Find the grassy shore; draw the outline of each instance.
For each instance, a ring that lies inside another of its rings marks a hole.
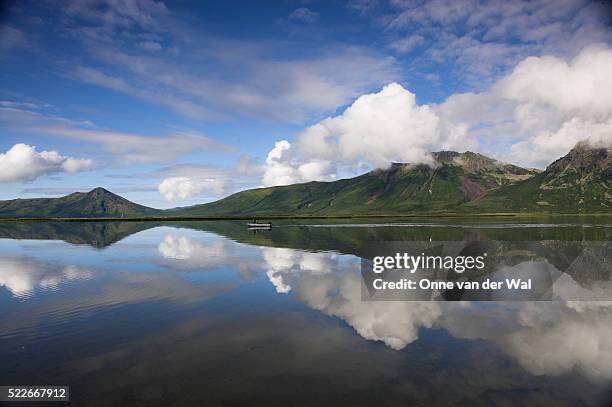
[[[118,218],[105,217],[101,218],[54,218],[50,217],[44,218],[0,218],[0,222],[131,222],[154,221],[158,222],[175,221],[208,221],[231,220],[243,220],[247,221],[255,219],[263,220],[304,219],[352,219],[375,218],[385,219],[386,218],[492,218],[496,217],[513,218],[539,218],[582,217],[612,217],[612,212],[588,213],[560,213],[538,212],[513,212],[503,213],[424,213],[402,214],[370,214],[348,215],[313,216],[305,215],[280,215],[258,216],[215,216],[193,217],[140,217]]]

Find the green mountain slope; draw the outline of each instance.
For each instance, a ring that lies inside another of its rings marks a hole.
[[[43,217],[66,218],[75,217],[96,218],[152,216],[159,215],[161,211],[134,203],[102,188],[97,188],[87,193],[76,192],[66,196],[58,198],[19,199],[4,201],[0,201],[0,217],[7,218],[39,218]]]
[[[212,216],[235,215],[251,216],[270,215],[319,215],[396,214],[413,212],[454,211],[460,204],[476,199],[491,189],[531,177],[536,171],[501,163],[482,155],[470,152],[462,153],[444,151],[432,154],[438,166],[434,168],[424,165],[394,164],[388,169],[372,171],[358,177],[330,182],[315,182],[243,191],[212,203],[184,208],[179,208],[166,212],[171,216]]]
[[[579,144],[566,155],[553,163],[543,172],[501,163],[485,156],[470,152],[460,153],[449,151],[431,153],[437,165],[392,164],[388,169],[378,169],[357,177],[330,182],[313,182],[284,186],[246,190],[212,203],[168,210],[158,210],[133,203],[102,188],[98,188],[86,193],[77,192],[60,198],[18,199],[0,202],[0,218],[129,218],[152,217],[263,216],[317,216],[396,215],[451,212],[460,213],[543,212],[574,213],[609,212],[612,207],[612,159],[607,148],[592,148],[584,144]]]
[[[467,210],[474,210],[484,212],[497,212],[504,208],[506,212],[533,211],[568,212],[602,212],[612,210],[612,157],[608,148],[593,148],[583,143],[580,143],[565,156],[550,164],[545,171],[529,179],[495,189],[479,199],[462,206]]]

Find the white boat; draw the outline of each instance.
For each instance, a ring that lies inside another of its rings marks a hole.
[[[263,229],[271,229],[272,225],[272,223],[270,222],[266,223],[250,222],[252,223],[247,223],[248,228],[251,229],[256,229],[254,228]]]

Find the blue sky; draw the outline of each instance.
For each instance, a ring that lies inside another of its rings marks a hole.
[[[102,186],[137,202],[160,208],[206,202],[244,188],[349,176],[396,161],[427,162],[427,152],[439,149],[476,150],[503,160],[541,167],[562,154],[581,138],[608,143],[612,121],[609,78],[611,56],[610,3],[573,0],[532,2],[359,0],[349,1],[165,2],[149,0],[88,0],[84,1],[26,1],[2,3],[0,21],[0,199],[57,196]]]

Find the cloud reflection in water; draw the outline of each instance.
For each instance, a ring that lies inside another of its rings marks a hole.
[[[343,320],[365,339],[380,341],[392,349],[401,350],[419,338],[419,328],[443,328],[457,338],[474,340],[481,339],[493,342],[506,353],[516,359],[523,368],[535,375],[559,375],[578,369],[594,381],[612,381],[612,301],[571,301],[579,292],[583,297],[593,293],[612,299],[612,281],[597,281],[588,288],[583,287],[568,275],[555,270],[551,273],[556,280],[552,287],[553,297],[559,300],[550,302],[542,301],[490,302],[485,304],[476,302],[394,301],[361,301],[361,277],[358,258],[330,253],[312,253],[289,249],[261,248],[267,265],[267,276],[279,294],[293,290],[297,298],[309,307]],[[529,272],[529,266],[542,268],[542,261],[521,263],[502,269],[502,275],[517,273],[523,275]],[[546,263],[547,269],[555,269],[552,265]]]
[[[38,288],[45,290],[52,289],[56,289],[61,283],[72,280],[86,280],[92,278],[94,274],[91,270],[71,265],[63,266],[47,263],[36,262],[31,258],[23,256],[18,257],[0,257],[0,286],[4,286],[10,291],[13,296],[21,298],[28,298]]]

